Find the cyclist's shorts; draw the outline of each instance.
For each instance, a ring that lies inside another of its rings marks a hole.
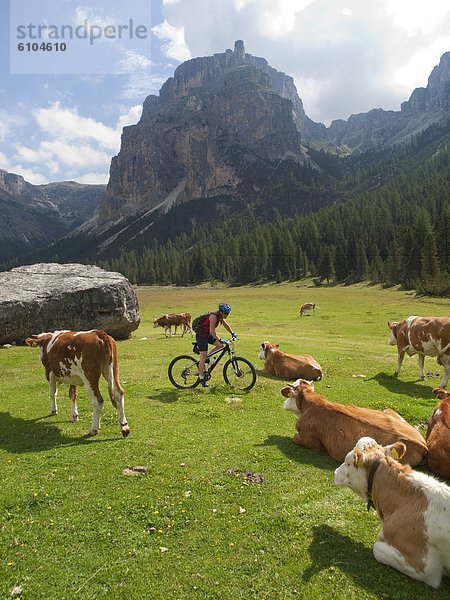
[[[215,340],[214,336],[209,335],[208,337],[201,336],[197,334],[196,337],[197,344],[200,351],[207,351],[208,349],[208,344],[214,344]]]

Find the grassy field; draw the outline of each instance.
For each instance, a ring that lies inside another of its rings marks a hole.
[[[333,401],[377,408],[392,407],[415,425],[425,424],[436,402],[431,390],[441,381],[442,370],[433,359],[426,359],[425,371],[440,374],[418,382],[417,358],[406,358],[399,380],[392,377],[396,364],[396,349],[389,346],[387,320],[399,320],[412,314],[435,315],[450,314],[448,299],[418,299],[405,292],[366,286],[315,288],[305,285],[288,284],[257,287],[175,289],[139,288],[142,322],[132,339],[118,343],[121,380],[125,389],[125,407],[132,434],[122,440],[113,407],[105,401],[101,431],[96,438],[85,437],[90,425],[91,409],[84,389],[80,390],[80,422],[69,422],[68,386],[61,386],[58,417],[48,417],[48,390],[37,349],[22,347],[0,350],[0,453],[2,469],[0,496],[0,597],[7,599],[14,585],[22,586],[24,599],[181,599],[194,598],[241,599],[391,598],[406,599],[450,598],[450,579],[436,591],[374,561],[371,549],[379,527],[376,514],[349,490],[333,486],[332,474],[338,464],[326,455],[316,455],[291,443],[296,418],[282,409],[281,381],[264,375],[257,355],[261,341],[269,340],[288,352],[312,354],[322,365],[325,377],[315,388]],[[230,403],[230,392],[217,369],[208,389],[176,390],[167,379],[167,366],[174,355],[191,352],[191,336],[165,338],[162,329],[153,329],[153,319],[167,312],[188,310],[193,316],[214,308],[220,299],[234,307],[229,320],[239,337],[235,351],[253,362],[259,375],[253,391]],[[298,317],[299,305],[312,300],[318,304],[317,317]],[[264,483],[253,483],[225,471],[232,469],[260,474]],[[147,466],[145,475],[127,476],[121,473],[126,466]]]

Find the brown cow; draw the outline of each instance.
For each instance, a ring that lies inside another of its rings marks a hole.
[[[300,316],[305,316],[308,311],[312,311],[314,316],[316,315],[316,304],[314,303],[306,303],[301,306],[301,307],[299,311]]]
[[[170,313],[158,318],[153,321],[154,328],[163,327],[166,338],[169,331],[169,338],[172,334],[172,327],[175,327],[175,332],[176,334],[177,327],[181,325],[182,331],[182,338],[187,331],[193,333],[190,325],[191,321],[191,314],[187,313]]]
[[[279,345],[266,341],[261,343],[261,347],[258,357],[266,362],[264,368],[266,373],[285,379],[295,380],[299,378],[311,380],[320,380],[322,377],[322,369],[319,363],[311,356],[307,354],[302,356],[284,353],[279,349]]]
[[[33,347],[39,346],[41,360],[45,368],[50,394],[50,415],[57,415],[57,383],[70,383],[69,395],[72,401],[71,412],[71,419],[74,423],[78,419],[77,398],[77,385],[85,385],[93,406],[93,418],[90,434],[96,436],[100,427],[100,417],[103,404],[103,400],[99,387],[99,381],[101,375],[107,380],[110,399],[117,411],[120,429],[124,437],[128,436],[130,430],[124,412],[124,392],[119,382],[117,348],[114,339],[101,330],[75,332],[71,331],[56,331],[52,333],[43,333],[27,338],[24,343]]]
[[[403,461],[414,467],[425,457],[427,450],[425,441],[419,432],[393,410],[380,411],[372,409],[334,403],[330,402],[324,397],[314,392],[314,387],[312,383],[304,380],[300,380],[280,391],[287,399],[284,403],[284,409],[293,411],[299,417],[296,424],[297,433],[293,439],[294,443],[304,446],[315,452],[324,450],[333,458],[340,461],[344,460],[345,456],[355,445],[359,438],[366,436],[373,437],[383,444],[389,444],[400,440],[406,444],[407,450]]]
[[[434,410],[432,415],[428,423],[426,438],[428,449],[428,454],[427,461],[430,468],[435,474],[446,479],[450,479],[450,393],[441,387],[433,389],[433,392],[440,401]]]
[[[387,323],[390,329],[390,345],[397,345],[398,353],[398,363],[395,375],[399,374],[405,353],[411,356],[418,353],[418,359],[420,374],[420,379],[424,380],[424,360],[425,356],[436,356],[438,364],[442,365],[444,369],[444,375],[440,387],[446,387],[450,373],[450,317],[425,317],[411,316],[400,322]]]
[[[334,473],[334,483],[339,486],[347,486],[367,502],[367,508],[374,507],[382,524],[377,540],[373,547],[373,553],[376,560],[392,567],[412,578],[436,588],[440,585],[443,576],[450,575],[450,487],[432,477],[417,471],[413,471],[408,465],[401,465],[398,461],[404,454],[406,447],[401,441],[384,447],[369,437],[362,437],[357,443],[354,449],[347,454],[345,461]]]

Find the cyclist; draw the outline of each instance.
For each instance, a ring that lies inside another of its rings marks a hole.
[[[209,313],[202,322],[200,331],[196,335],[196,340],[199,351],[199,376],[200,382],[203,387],[208,387],[205,377],[205,365],[207,357],[208,348],[208,344],[214,345],[218,348],[222,348],[226,341],[218,336],[216,332],[216,327],[221,324],[231,335],[233,340],[238,337],[232,330],[225,318],[231,313],[231,306],[226,303],[220,303],[217,311]]]

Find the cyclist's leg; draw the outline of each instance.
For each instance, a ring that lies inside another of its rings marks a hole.
[[[208,345],[208,338],[197,334],[196,339],[197,345],[199,349],[199,378],[204,379],[205,365],[207,357]]]

